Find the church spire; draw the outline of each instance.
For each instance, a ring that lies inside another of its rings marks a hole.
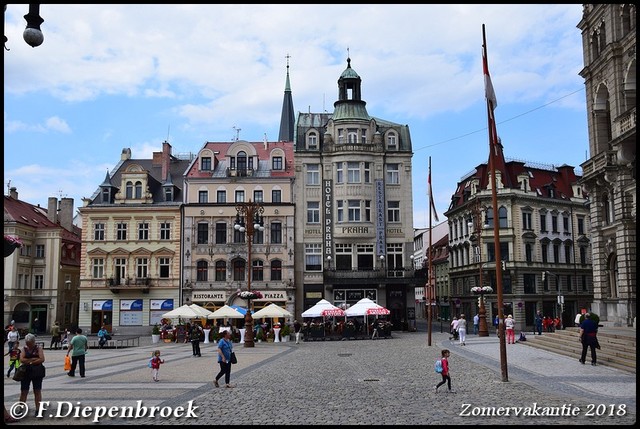
[[[287,63],[286,67],[287,69],[284,95],[279,134],[279,141],[285,141],[289,142],[293,141],[295,121],[289,73],[289,61],[290,55],[286,54]]]

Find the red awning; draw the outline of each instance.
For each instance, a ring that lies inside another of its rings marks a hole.
[[[386,309],[388,308],[381,307],[379,308],[370,308],[366,310],[366,314],[369,315],[386,315],[390,314],[390,310]]]
[[[344,311],[341,309],[324,309],[326,310],[322,310],[322,316],[344,316]]]

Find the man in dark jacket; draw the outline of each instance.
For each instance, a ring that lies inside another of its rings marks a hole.
[[[589,346],[591,350],[591,365],[596,366],[596,349],[599,345],[597,338],[597,333],[598,327],[596,322],[590,318],[590,313],[586,313],[583,321],[580,326],[580,340],[582,343],[582,353],[579,361],[583,364],[585,364],[587,349]]]

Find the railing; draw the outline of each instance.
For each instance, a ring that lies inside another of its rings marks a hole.
[[[343,152],[365,152],[369,153],[374,152],[383,152],[383,144],[357,143],[344,143],[342,144],[334,143],[329,145],[325,144],[323,147],[324,152],[338,153]]]

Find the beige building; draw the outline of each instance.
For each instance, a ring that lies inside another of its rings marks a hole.
[[[182,263],[182,302],[186,304],[195,303],[213,311],[226,304],[247,307],[247,302],[238,296],[238,292],[247,289],[249,280],[252,290],[260,291],[265,297],[251,301],[255,311],[272,302],[294,313],[294,283],[293,255],[294,237],[294,207],[292,185],[294,179],[293,160],[293,146],[291,142],[251,142],[238,140],[224,143],[206,142],[187,170],[184,178],[185,204],[183,210]],[[252,204],[261,209],[256,217],[248,218],[241,208]],[[258,225],[249,244],[248,231],[253,224]],[[236,224],[244,224],[245,232],[235,228]]]
[[[351,67],[351,58],[338,80],[338,99],[334,104],[333,113],[299,113],[296,124],[295,147],[295,166],[296,178],[294,191],[297,213],[295,221],[296,311],[297,316],[323,298],[336,305],[345,307],[354,304],[361,298],[367,297],[391,310],[390,318],[397,330],[406,322],[415,318],[413,265],[410,257],[413,253],[412,154],[411,140],[408,126],[369,116],[361,93],[361,78]]]
[[[580,74],[585,80],[590,157],[582,166],[584,172],[582,183],[588,193],[592,234],[592,244],[594,287],[594,301],[590,309],[600,316],[601,323],[618,326],[635,326],[637,277],[636,272],[637,250],[636,212],[637,208],[636,169],[636,6],[632,4],[584,4],[583,16],[578,26],[582,33],[584,57],[584,67]]]
[[[4,196],[4,222],[3,227],[5,236],[16,237],[22,242],[22,246],[8,253],[6,240],[3,276],[4,300],[3,314],[5,326],[13,319],[19,329],[32,330],[40,334],[48,333],[52,325],[58,321],[62,327],[71,327],[78,324],[77,309],[81,251],[81,231],[73,223],[74,202],[72,198],[63,198],[49,197],[47,209],[19,200],[17,189],[12,187],[8,196]]]
[[[104,324],[109,331],[124,334],[150,334],[152,324],[161,322],[161,314],[180,305],[180,252],[182,225],[181,208],[184,195],[182,187],[183,175],[191,159],[181,159],[171,154],[171,145],[165,141],[160,152],[154,152],[152,159],[134,159],[129,148],[123,149],[121,159],[112,172],[108,173],[96,192],[80,210],[83,228],[80,293],[79,325],[85,332],[96,333]]]

